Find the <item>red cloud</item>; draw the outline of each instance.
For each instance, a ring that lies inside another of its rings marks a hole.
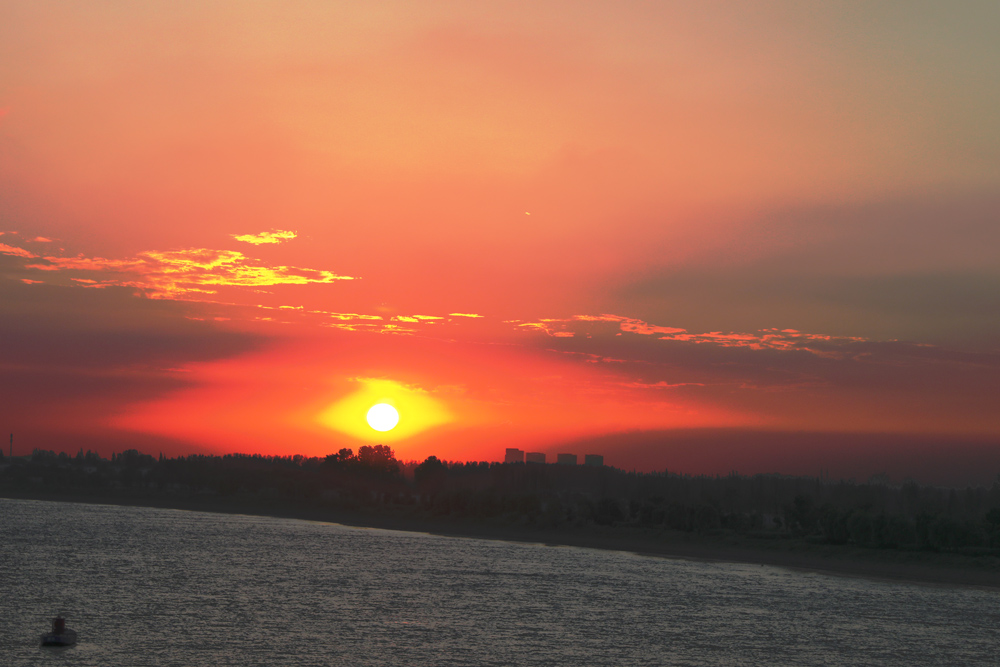
[[[38,256],[24,249],[0,243],[0,254],[3,254],[26,258],[36,258]]]

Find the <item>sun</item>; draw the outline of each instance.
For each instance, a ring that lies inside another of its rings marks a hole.
[[[392,406],[385,403],[380,403],[371,407],[368,411],[366,417],[368,424],[375,430],[383,432],[392,430],[397,424],[399,420],[399,412]]]
[[[329,405],[315,418],[323,426],[353,438],[371,443],[388,444],[405,440],[428,430],[455,421],[455,418],[437,395],[419,386],[382,378],[369,378],[360,377],[348,379],[348,387],[353,384],[356,388]],[[388,415],[392,418],[384,422],[375,420],[379,413]]]

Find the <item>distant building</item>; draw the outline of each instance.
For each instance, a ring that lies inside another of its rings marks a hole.
[[[529,452],[525,454],[525,461],[528,463],[538,463],[542,464],[546,463],[546,457],[545,453],[537,452]]]
[[[576,454],[565,453],[561,453],[557,455],[557,463],[563,465],[577,465],[578,460],[576,459],[578,458]]]
[[[507,448],[504,461],[506,463],[523,463],[525,459],[523,450],[514,448]]]
[[[585,465],[588,466],[602,467],[604,465],[603,456],[594,454],[585,455]]]

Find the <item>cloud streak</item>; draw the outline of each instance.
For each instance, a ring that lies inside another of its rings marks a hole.
[[[269,244],[277,244],[297,237],[296,232],[285,230],[273,230],[269,232],[263,232],[256,234],[250,234],[242,235],[232,234],[231,237],[238,241],[254,245]]]
[[[711,344],[722,347],[742,347],[759,350],[800,350],[823,356],[836,355],[835,345],[865,341],[861,337],[832,336],[824,334],[805,333],[794,329],[766,329],[753,332],[722,332],[718,331],[694,333],[681,328],[653,325],[640,319],[608,314],[596,315],[578,315],[567,318],[551,318],[528,322],[510,321],[518,330],[541,332],[553,338],[589,337],[605,333],[610,329],[618,334],[627,333],[653,337],[659,340],[703,344]]]
[[[6,244],[0,243],[0,253],[17,257],[28,258],[36,258],[39,256],[24,249]]]
[[[270,265],[237,251],[197,248],[163,251],[152,250],[139,253],[134,257],[125,259],[113,259],[80,255],[73,257],[41,256],[21,248],[0,243],[0,253],[35,261],[26,265],[26,269],[34,271],[66,273],[73,281],[88,287],[97,288],[120,286],[136,288],[152,298],[166,298],[189,299],[214,294],[222,287],[247,287],[256,288],[283,285],[328,284],[355,278],[326,270],[280,265]]]

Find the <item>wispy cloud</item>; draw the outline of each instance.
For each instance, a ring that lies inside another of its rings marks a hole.
[[[683,332],[667,336],[660,336],[660,340],[682,341],[702,344],[709,343],[724,347],[745,347],[753,349],[804,350],[820,356],[839,356],[835,346],[867,341],[860,337],[832,336],[824,334],[805,333],[792,329],[765,329],[754,333],[720,332],[708,332],[696,334]]]
[[[365,320],[371,320],[378,321],[383,319],[381,316],[375,315],[351,313],[342,313],[319,311],[309,311],[311,312],[322,313],[333,319],[340,321]]]
[[[263,232],[256,234],[248,234],[242,235],[232,234],[231,237],[238,241],[255,245],[268,244],[277,244],[297,237],[296,232],[285,230],[272,230],[269,232]]]
[[[393,321],[397,321],[411,323],[423,323],[432,324],[436,321],[443,320],[444,318],[440,316],[420,315],[398,315],[393,317]]]
[[[70,276],[74,281],[87,283],[92,286],[127,286],[141,289],[149,296],[156,298],[188,298],[201,294],[214,294],[219,287],[231,286],[256,288],[279,285],[301,285],[313,283],[330,283],[354,278],[325,270],[280,265],[271,266],[236,251],[195,248],[166,251],[146,251],[127,259],[113,259],[80,255],[74,257],[40,256],[20,248],[0,244],[0,252],[38,261],[27,265],[27,269],[46,272],[86,273],[94,277]]]
[[[681,328],[654,325],[639,319],[607,314],[597,315],[579,315],[568,318],[552,318],[526,322],[509,320],[518,330],[541,332],[551,337],[558,338],[588,337],[601,333],[595,326],[611,324],[619,334],[628,333],[654,337],[659,340],[704,344],[711,344],[722,347],[743,347],[752,349],[793,350],[803,350],[822,356],[832,356],[842,353],[836,348],[844,344],[861,342],[868,339],[857,337],[833,336],[824,334],[806,333],[792,329],[764,329],[754,332],[723,332],[717,331],[693,333]]]
[[[26,269],[42,272],[68,272],[70,280],[83,287],[96,288],[123,286],[138,288],[150,297],[201,300],[227,286],[254,288],[332,282],[354,279],[325,270],[285,266],[271,266],[236,251],[195,248],[167,251],[147,251],[126,259],[78,256],[74,257],[41,256],[19,247],[0,243],[0,253],[34,261],[26,263]],[[776,328],[748,332],[730,331],[691,332],[683,328],[653,324],[638,318],[603,313],[577,315],[566,318],[543,318],[531,321],[509,320],[505,322],[520,331],[535,331],[556,339],[629,334],[649,339],[720,347],[766,350],[805,351],[818,356],[839,357],[855,354],[858,349],[847,344],[868,340],[860,337],[841,337]],[[283,314],[269,313],[265,319],[277,322],[309,318],[321,325],[344,330],[408,334],[426,330],[429,325],[454,323],[485,318],[479,314],[454,312],[447,315],[399,314],[387,319],[377,315],[305,309],[301,307],[277,306]]]
[[[24,249],[0,243],[0,254],[10,255],[25,258],[35,258],[39,256]]]
[[[684,329],[651,325],[648,323],[638,319],[608,314],[604,314],[596,316],[582,315],[572,317],[574,321],[590,322],[617,322],[623,332],[635,333],[644,335],[663,334],[672,334],[685,333]]]

